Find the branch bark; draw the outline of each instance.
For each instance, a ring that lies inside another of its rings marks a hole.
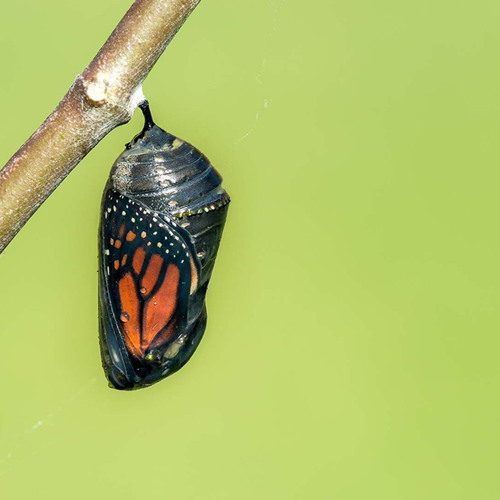
[[[142,83],[170,41],[200,0],[136,0],[94,59],[73,84],[57,107],[38,129],[14,155],[0,172],[0,251],[1,253],[37,209],[71,171],[98,142],[114,128],[129,121],[137,105],[143,100]]]

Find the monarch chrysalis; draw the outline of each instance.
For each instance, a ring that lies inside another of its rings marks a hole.
[[[146,119],[143,131],[132,140],[113,165],[103,196],[99,237],[99,335],[103,367],[111,387],[118,389],[133,389],[148,386],[175,372],[187,362],[200,342],[206,326],[205,296],[222,234],[230,198],[221,185],[222,178],[202,153],[193,146],[166,132],[153,123],[148,103],[140,105]]]

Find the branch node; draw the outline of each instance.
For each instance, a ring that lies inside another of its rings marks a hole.
[[[101,103],[107,99],[109,91],[110,83],[110,79],[109,75],[103,72],[99,72],[94,79],[88,81],[84,80],[83,84],[85,89],[86,95],[91,102],[96,103]]]

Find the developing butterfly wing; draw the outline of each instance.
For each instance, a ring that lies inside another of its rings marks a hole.
[[[205,314],[201,314],[195,323],[190,320],[189,309],[191,301],[197,290],[200,273],[200,265],[189,233],[173,222],[169,216],[153,212],[140,202],[110,188],[106,192],[103,200],[100,239],[100,338],[104,369],[111,384],[118,389],[131,389],[150,385],[179,369],[189,358],[199,342],[204,328]]]

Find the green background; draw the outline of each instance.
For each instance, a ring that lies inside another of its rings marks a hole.
[[[45,203],[0,258],[0,495],[6,499],[293,499],[388,500],[498,499],[500,444],[499,237],[500,5],[497,1],[394,1],[203,0],[154,68],[144,86],[158,124],[202,149],[218,168],[233,199],[208,298],[209,323],[204,340],[192,360],[178,374],[147,390],[123,394],[108,388],[101,369],[97,338],[97,230],[100,197],[112,162],[143,123],[138,113],[130,123],[110,133]],[[0,19],[1,75],[0,165],[5,162],[48,114],[96,52],[130,4],[123,0],[21,0],[4,3]]]

